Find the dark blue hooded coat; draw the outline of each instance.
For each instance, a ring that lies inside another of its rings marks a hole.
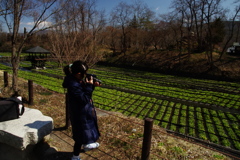
[[[67,89],[69,100],[69,105],[70,119],[72,127],[73,138],[75,142],[77,142],[81,144],[86,144],[93,143],[97,141],[100,135],[98,128],[97,122],[97,118],[94,106],[93,105],[92,97],[92,93],[94,89],[94,85],[88,83],[80,82],[71,74],[66,76],[62,84],[64,88],[68,88]]]

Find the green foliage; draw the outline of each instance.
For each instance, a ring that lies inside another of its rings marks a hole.
[[[224,159],[224,157],[220,155],[213,155],[214,158],[219,159]]]
[[[175,147],[171,148],[173,151],[179,154],[184,153],[184,151],[181,147],[173,146]]]
[[[11,56],[11,53],[9,52],[2,52],[1,51],[0,56]]]

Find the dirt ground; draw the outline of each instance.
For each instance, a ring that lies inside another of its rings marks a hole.
[[[222,155],[222,154],[210,149],[207,149],[199,145],[170,136],[166,134],[162,135],[157,138],[154,135],[153,142],[153,146],[156,145],[156,141],[167,145],[159,146],[157,150],[155,149],[150,153],[160,155],[158,156],[152,156],[148,159],[161,160],[172,160],[174,159],[179,160],[183,160],[187,159],[192,160],[198,159],[205,160],[215,160],[219,159],[226,160],[230,160],[231,158],[226,157]],[[72,149],[74,142],[69,134],[70,127],[68,130],[57,128],[52,132],[50,138],[47,142],[49,146],[48,150],[45,150],[45,155],[39,159],[44,160],[70,160],[72,155]],[[121,142],[115,146],[110,146],[115,144],[113,143],[108,143],[110,140],[105,137],[101,137],[99,141],[101,146],[97,149],[80,154],[82,160],[120,160],[124,159],[129,160],[138,159],[140,160],[141,153],[137,153],[133,152],[133,155],[128,155],[127,150],[123,151],[119,148],[121,147]],[[101,119],[107,118],[114,119],[111,115],[108,115],[103,112],[98,112],[98,117]],[[134,150],[134,145],[130,145],[129,150]],[[124,133],[120,133],[119,137],[123,138]],[[123,144],[123,147],[127,147],[126,144]],[[117,117],[115,121],[120,121]],[[102,136],[106,136],[105,132]],[[161,130],[164,131],[164,129]],[[119,149],[119,151],[116,150]]]
[[[72,156],[72,151],[74,143],[74,142],[71,136],[70,129],[71,131],[71,127],[70,125],[68,129],[62,128],[55,128],[52,133],[51,132],[50,138],[47,142],[50,148],[46,151],[46,156],[43,157],[43,160],[70,160]],[[105,158],[103,157],[108,157],[106,153],[101,150],[102,145],[104,145],[105,144],[101,144],[101,148],[86,152],[85,153],[83,152],[80,153],[81,159],[91,160],[92,159],[108,159],[110,158]],[[97,111],[98,117],[108,116],[106,113],[99,111]]]

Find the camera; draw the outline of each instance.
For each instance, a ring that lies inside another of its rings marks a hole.
[[[102,81],[98,79],[96,75],[94,74],[86,74],[86,78],[89,80],[90,80],[92,75],[93,79],[93,82],[98,82],[100,85],[102,82]]]

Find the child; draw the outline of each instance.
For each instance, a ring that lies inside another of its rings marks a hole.
[[[69,99],[69,103],[70,121],[71,121],[73,138],[75,142],[73,149],[73,155],[72,160],[80,160],[80,156],[79,156],[82,146],[85,151],[93,149],[99,147],[99,143],[95,141],[99,139],[100,134],[98,128],[96,112],[93,104],[92,97],[92,93],[94,90],[95,86],[100,86],[99,82],[93,82],[93,77],[83,80],[86,75],[88,68],[87,64],[81,61],[75,61],[73,64],[64,68],[64,71],[66,75],[63,82],[63,87],[67,89]]]

